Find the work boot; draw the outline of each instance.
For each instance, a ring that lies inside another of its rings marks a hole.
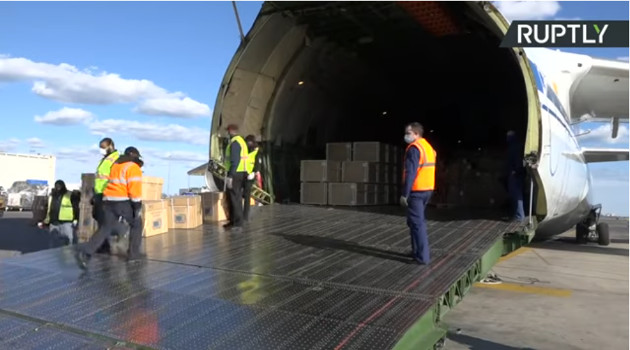
[[[147,258],[145,254],[138,254],[136,255],[129,255],[127,258],[127,262],[130,263],[137,263]]]
[[[90,256],[82,251],[79,250],[75,252],[75,259],[77,262],[78,266],[82,269],[87,269],[87,266],[90,259]]]

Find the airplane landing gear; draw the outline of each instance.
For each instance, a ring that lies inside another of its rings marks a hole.
[[[607,246],[610,242],[609,235],[609,228],[607,223],[599,223],[601,209],[601,205],[597,205],[592,209],[591,213],[583,222],[576,225],[576,242],[579,244],[585,244],[589,242],[598,242],[599,245]]]
[[[598,244],[601,245],[605,246],[609,245],[610,241],[609,234],[609,228],[608,223],[600,223],[596,225],[596,230],[598,238]]]

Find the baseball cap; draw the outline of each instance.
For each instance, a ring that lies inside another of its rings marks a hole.
[[[127,147],[124,152],[125,155],[137,155],[139,159],[140,158],[142,157],[137,148],[130,146],[131,147]]]

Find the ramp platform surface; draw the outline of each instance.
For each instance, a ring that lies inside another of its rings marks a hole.
[[[72,247],[65,247],[5,259],[0,262],[0,348],[23,349],[150,348],[163,349],[390,349],[433,304],[464,273],[506,232],[516,231],[517,225],[490,219],[454,219],[448,216],[429,216],[428,227],[432,261],[428,266],[417,265],[406,255],[410,250],[410,240],[405,216],[294,205],[272,205],[261,208],[241,233],[230,233],[217,224],[150,237],[144,241],[147,259],[132,265],[117,257],[94,255],[86,271],[79,270],[74,260]]]

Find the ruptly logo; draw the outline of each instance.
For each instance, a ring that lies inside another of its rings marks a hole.
[[[510,26],[500,46],[504,47],[629,47],[629,21],[513,21]]]

